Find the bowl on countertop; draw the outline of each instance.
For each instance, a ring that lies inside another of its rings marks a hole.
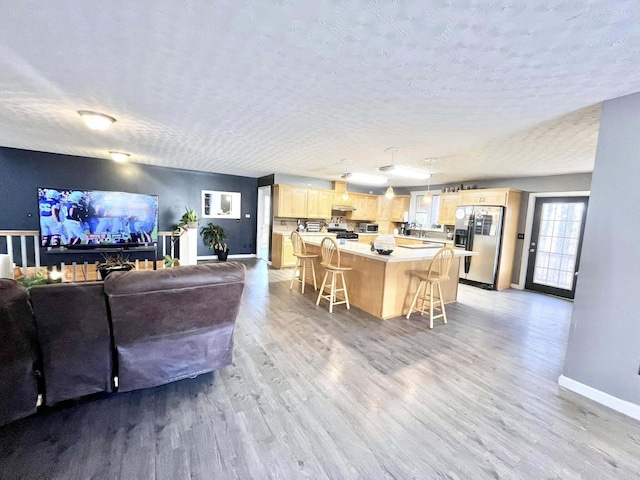
[[[377,253],[381,255],[390,255],[393,251],[393,249],[376,249]]]

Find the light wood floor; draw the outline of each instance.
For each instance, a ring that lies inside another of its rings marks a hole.
[[[562,367],[572,303],[521,291],[490,292],[462,285],[458,303],[447,306],[449,325],[438,323],[431,332],[421,316],[380,321],[353,308],[349,313],[341,306],[330,316],[325,305],[315,307],[313,288],[304,295],[288,289],[290,271],[267,271],[266,263],[251,261],[236,336],[234,365],[218,372],[153,389],[114,395],[43,413],[0,428],[0,477],[51,479],[267,479],[353,479],[637,479],[640,475],[640,424],[561,388],[556,383]]]

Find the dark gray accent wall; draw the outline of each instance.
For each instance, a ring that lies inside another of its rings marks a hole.
[[[257,179],[253,178],[176,169],[131,163],[121,164],[108,160],[32,151],[0,147],[0,204],[4,206],[0,211],[0,230],[39,230],[38,218],[37,187],[43,187],[121,191],[136,193],[157,194],[159,198],[159,230],[167,231],[173,229],[187,206],[201,213],[201,190],[216,190],[240,192],[242,196],[241,220],[225,219],[205,219],[202,223],[212,222],[221,225],[228,233],[230,254],[255,254],[257,198]],[[198,255],[214,254],[199,239]],[[250,214],[250,218],[245,218],[245,214]]]
[[[634,223],[638,218],[636,210],[640,201],[640,162],[638,158],[640,150],[640,93],[604,102],[601,120],[582,254],[564,370],[565,376],[621,399],[640,405],[640,377],[638,373],[640,362],[640,277],[638,273],[640,254],[637,239],[638,226]]]

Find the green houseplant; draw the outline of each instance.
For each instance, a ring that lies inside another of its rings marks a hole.
[[[128,271],[133,269],[134,264],[128,260],[128,256],[123,255],[122,253],[108,254],[102,253],[103,261],[97,264],[96,268],[100,273],[102,280],[103,280],[111,273],[115,271]]]
[[[227,261],[229,250],[226,242],[227,236],[222,227],[211,223],[206,226],[201,228],[200,233],[206,246],[211,249],[214,250],[220,261]]]
[[[179,236],[183,233],[190,228],[198,228],[198,218],[195,210],[188,208],[190,207],[185,206],[185,211],[179,221],[176,228],[173,233]]]

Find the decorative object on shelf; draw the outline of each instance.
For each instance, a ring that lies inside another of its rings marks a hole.
[[[374,240],[373,244],[373,248],[378,254],[385,255],[389,255],[393,252],[396,247],[396,242],[395,238],[391,235],[380,235]]]
[[[119,252],[112,254],[102,253],[103,261],[97,264],[96,268],[99,272],[103,281],[110,273],[116,271],[128,271],[133,270],[134,264],[128,260],[128,257]]]
[[[206,226],[201,228],[200,233],[206,246],[214,251],[220,261],[226,261],[228,257],[229,251],[228,246],[226,242],[227,236],[222,227],[211,223]]]
[[[87,126],[88,127],[93,130],[103,131],[110,127],[113,123],[117,122],[115,118],[108,115],[97,112],[85,110],[81,110],[77,112],[81,117]]]

